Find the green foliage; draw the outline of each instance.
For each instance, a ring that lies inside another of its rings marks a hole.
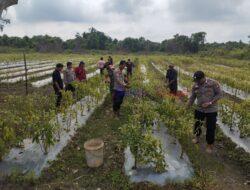
[[[100,77],[95,77],[87,82],[82,83],[78,82],[74,84],[76,88],[76,97],[74,97],[72,93],[68,91],[62,91],[62,104],[58,110],[55,106],[55,96],[54,95],[45,96],[39,93],[35,93],[27,96],[7,96],[2,109],[0,112],[1,117],[0,120],[0,159],[7,153],[9,149],[19,144],[22,144],[23,140],[30,137],[36,143],[40,144],[42,150],[45,154],[49,152],[49,147],[53,145],[60,136],[60,131],[64,130],[59,124],[57,118],[59,113],[67,123],[66,130],[68,130],[71,125],[72,121],[76,116],[79,106],[71,106],[82,99],[82,98],[87,97],[87,103],[81,107],[83,113],[85,107],[89,108],[93,105],[99,102],[107,91],[107,87],[102,83]]]
[[[14,129],[10,127],[8,126],[10,125],[5,125],[7,124],[3,122],[5,121],[0,120],[0,161],[2,160],[3,156],[7,153],[9,148],[15,143],[15,136]]]
[[[131,151],[135,157],[136,162],[134,167],[137,167],[137,163],[144,164],[153,164],[154,168],[156,172],[162,172],[166,170],[166,165],[164,157],[164,154],[162,150],[161,142],[153,136],[153,125],[154,121],[160,119],[159,115],[156,110],[156,105],[151,101],[146,98],[139,97],[135,97],[130,100],[134,102],[133,104],[126,104],[130,111],[131,109],[131,114],[127,123],[120,127],[120,131],[122,135],[122,142],[125,147],[129,146]],[[143,86],[143,81],[141,75],[143,74],[137,72],[135,76],[133,76],[132,88],[138,89]]]
[[[237,111],[236,113],[238,114],[239,118],[239,128],[241,132],[241,137],[250,137],[250,100],[245,100],[247,101],[244,101],[236,107]]]
[[[7,48],[8,47],[13,48],[32,49],[39,52],[60,52],[64,51],[73,52],[81,52],[85,50],[113,50],[131,52],[150,52],[161,51],[171,53],[195,53],[199,51],[203,45],[205,40],[206,33],[204,32],[195,33],[190,37],[182,35],[176,34],[173,38],[168,40],[164,40],[162,43],[154,42],[147,40],[143,37],[138,38],[134,38],[128,37],[121,41],[116,40],[118,39],[113,39],[102,32],[99,31],[94,28],[90,28],[89,32],[77,33],[74,39],[70,39],[65,41],[58,37],[52,37],[47,35],[41,36],[43,35],[34,36],[30,38],[26,36],[22,38],[18,37],[9,37],[6,35],[0,36],[0,46]]]

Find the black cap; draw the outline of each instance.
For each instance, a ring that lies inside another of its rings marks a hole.
[[[126,61],[122,60],[121,60],[119,65],[122,66],[120,65],[125,65],[126,63]]]
[[[71,64],[73,63],[69,61],[68,63],[67,61],[67,66],[73,65]]]
[[[63,68],[63,64],[59,63],[56,65],[56,68]]]
[[[85,65],[85,63],[86,62],[82,61],[78,64],[81,65]]]
[[[174,68],[174,65],[173,64],[169,64],[169,68]]]
[[[200,80],[205,77],[205,75],[203,71],[196,71],[193,76],[194,81],[196,81]]]

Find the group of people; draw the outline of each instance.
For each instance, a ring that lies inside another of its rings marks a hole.
[[[67,62],[67,67],[63,72],[63,64],[59,63],[57,64],[55,69],[52,75],[53,87],[57,98],[56,102],[56,106],[59,107],[61,102],[62,96],[62,90],[70,91],[74,93],[75,89],[72,84],[72,82],[76,81],[83,82],[87,80],[86,73],[85,64],[82,60],[78,65],[79,66],[74,69],[73,70],[73,66],[72,62]],[[61,73],[63,73],[63,77],[62,78]]]
[[[187,107],[188,108],[192,106],[196,101],[196,108],[194,113],[194,117],[196,121],[194,125],[194,133],[195,137],[192,142],[195,144],[199,143],[201,134],[202,132],[201,128],[205,120],[206,128],[206,137],[207,145],[206,152],[212,153],[214,141],[215,141],[215,134],[216,126],[218,111],[218,102],[222,97],[222,91],[220,86],[218,82],[208,78],[206,78],[204,71],[198,71],[194,73],[193,78],[194,83]],[[169,90],[172,94],[176,95],[178,88],[178,73],[176,69],[175,69],[173,65],[169,65],[169,69],[167,71],[166,77]]]
[[[100,74],[103,79],[105,74],[105,83],[109,83],[110,91],[112,96],[113,104],[113,109],[115,116],[119,117],[120,113],[120,109],[125,93],[126,88],[128,88],[129,80],[131,77],[133,72],[134,64],[129,58],[128,61],[123,60],[119,62],[119,66],[116,70],[113,59],[110,55],[105,63],[103,57],[97,62],[97,66],[100,71]],[[56,97],[56,107],[60,107],[61,102],[62,98],[62,90],[68,91],[75,92],[75,87],[71,84],[75,81],[84,82],[87,80],[87,72],[85,68],[85,64],[82,60],[77,68],[73,68],[72,62],[67,62],[67,68],[63,71],[63,64],[57,64],[55,70],[52,75],[53,85]],[[62,78],[61,73],[64,73]]]
[[[218,82],[208,78],[207,79],[203,71],[198,71],[194,73],[193,78],[194,83],[187,107],[191,107],[196,102],[197,105],[194,113],[194,117],[196,121],[194,125],[194,131],[195,137],[192,142],[196,144],[199,142],[202,131],[201,128],[205,120],[206,125],[206,135],[207,147],[206,151],[210,153],[212,152],[215,139],[215,133],[218,111],[218,101],[222,96],[222,92]],[[120,113],[120,108],[124,98],[126,90],[129,86],[129,81],[133,73],[133,69],[135,66],[131,60],[126,61],[124,60],[120,61],[118,68],[116,69],[112,58],[110,55],[106,63],[102,56],[97,64],[98,70],[99,68],[101,77],[105,77],[105,82],[109,84],[113,105],[113,111],[115,116],[119,117]],[[75,90],[71,82],[76,81],[83,82],[87,80],[86,74],[85,63],[80,61],[78,68],[73,69],[72,62],[67,62],[67,69],[63,71],[63,64],[57,64],[55,70],[52,75],[54,91],[57,97],[56,106],[59,107],[62,99],[62,90],[71,91],[74,93]],[[178,73],[174,66],[175,65],[169,65],[166,76],[168,88],[172,94],[176,95],[178,90]],[[61,73],[63,73],[63,78],[62,80]]]
[[[120,61],[119,66],[116,70],[113,61],[113,59],[110,55],[107,62],[103,61],[103,57],[102,56],[98,62],[98,67],[100,71],[101,76],[105,75],[105,69],[107,72],[105,78],[105,82],[109,83],[110,90],[111,96],[112,94],[113,107],[113,111],[115,116],[118,117],[120,116],[120,108],[124,98],[126,89],[127,88],[129,87],[129,80],[132,76],[133,70],[135,66],[133,62],[129,59],[127,61],[123,60]],[[126,69],[126,70],[123,69],[127,68]]]

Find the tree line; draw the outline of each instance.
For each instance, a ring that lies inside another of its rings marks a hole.
[[[231,42],[224,44],[215,43],[211,44],[206,43],[206,32],[201,32],[195,33],[190,36],[175,34],[173,38],[162,41],[161,43],[157,42],[153,42],[142,37],[138,38],[133,38],[129,37],[122,40],[113,39],[102,32],[97,30],[94,28],[90,28],[88,32],[80,33],[76,34],[74,39],[70,39],[65,41],[58,37],[53,37],[46,35],[42,35],[30,37],[10,37],[6,35],[0,36],[0,47],[8,47],[15,48],[30,49],[39,52],[61,52],[65,51],[76,52],[81,52],[87,50],[107,50],[114,51],[137,52],[155,52],[178,53],[182,54],[185,53],[196,53],[202,50],[210,49],[216,47],[224,47],[228,48],[237,47],[243,48],[248,45],[242,42]]]

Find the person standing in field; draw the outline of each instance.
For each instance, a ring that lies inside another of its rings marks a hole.
[[[60,64],[57,64],[55,69],[52,75],[53,87],[55,92],[56,98],[56,107],[59,107],[61,103],[62,98],[62,94],[61,91],[63,90],[64,84],[63,86],[63,81],[61,77],[61,74],[63,70],[63,65],[59,63]]]
[[[197,101],[197,106],[194,114],[196,122],[195,121],[194,130],[195,137],[192,142],[196,144],[199,143],[199,138],[202,132],[201,127],[204,121],[206,122],[206,137],[207,147],[206,152],[208,153],[212,153],[214,141],[215,141],[215,133],[217,118],[218,107],[217,103],[222,97],[222,92],[219,83],[213,80],[209,79],[206,78],[204,72],[200,71],[198,71],[194,73],[193,78],[195,83],[192,89],[192,93],[188,104],[188,107],[192,106],[196,99]]]
[[[83,82],[87,80],[86,73],[85,64],[82,60],[79,64],[79,66],[75,68],[75,70],[76,80],[80,82]]]
[[[115,64],[113,62],[113,58],[110,56],[108,57],[108,61],[111,65]]]
[[[108,77],[109,86],[110,90],[110,94],[113,95],[114,87],[114,73],[115,67],[113,65],[109,64],[107,67]]]
[[[169,65],[169,69],[167,71],[166,78],[168,82],[168,85],[167,85],[170,90],[171,95],[172,94],[176,94],[178,89],[178,72],[175,70],[173,65]]]
[[[132,76],[133,69],[134,65],[132,61],[131,63],[131,61],[129,58],[126,65],[127,69],[127,76],[130,77]]]
[[[100,70],[101,77],[103,75],[105,67],[105,60],[104,62],[103,58],[102,56],[98,62],[98,67]]]
[[[72,66],[72,62],[67,62],[67,68],[64,72],[64,76],[65,90],[67,91],[71,91],[72,93],[76,90],[75,89],[72,84],[73,80],[74,82],[76,78],[75,73]]]
[[[125,78],[123,72],[124,69],[126,65],[126,61],[121,61],[119,65],[119,68],[114,71],[114,84],[113,101],[113,111],[115,116],[119,117],[120,115],[120,108],[123,102],[124,96],[125,96],[125,92],[127,85],[125,82]]]

